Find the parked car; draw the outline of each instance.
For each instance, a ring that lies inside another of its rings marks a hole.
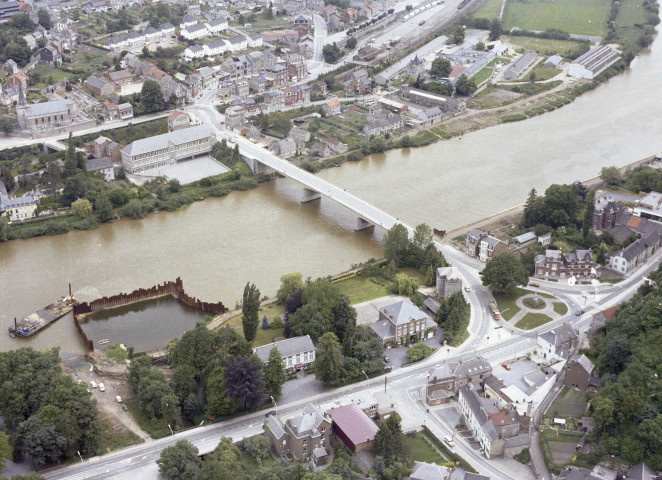
[[[97,384],[93,379],[91,382],[90,380],[90,386],[94,389],[95,387],[96,389],[98,385]]]
[[[115,397],[117,402],[120,403],[122,403],[122,399],[121,396],[118,395]]]
[[[276,415],[276,411],[273,410],[268,412],[265,415],[265,417],[268,417],[274,415],[274,416]]]
[[[540,284],[536,282],[530,282],[529,285],[533,287],[540,287]]]
[[[102,383],[99,383],[99,389],[101,392],[105,392],[106,389],[104,383],[100,382]]]
[[[465,286],[464,288],[466,292],[470,292],[471,291],[471,287],[469,286]]]
[[[388,356],[384,355],[383,358],[383,360],[387,363],[389,363],[390,360]]]
[[[445,436],[444,440],[449,446],[454,447],[454,443],[453,439],[449,436]]]
[[[584,314],[586,312],[583,310],[578,310],[580,311],[576,311],[575,314],[576,316],[580,316]]]
[[[510,364],[509,366],[506,362],[502,363],[502,367],[507,370],[511,370]]]

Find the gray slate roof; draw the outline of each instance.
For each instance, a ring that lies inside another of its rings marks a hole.
[[[155,150],[167,148],[170,143],[175,145],[182,144],[195,140],[199,140],[213,135],[210,129],[204,125],[200,125],[167,133],[135,141],[123,149],[122,152],[131,156],[147,153]]]
[[[581,355],[575,355],[571,357],[570,362],[574,362],[579,364],[586,372],[590,373],[593,371],[594,367],[593,363],[583,354]]]
[[[265,422],[267,427],[273,434],[276,439],[280,439],[285,433],[283,426],[279,418],[272,415],[267,418]]]
[[[450,471],[448,467],[422,462],[416,462],[413,468],[409,478],[413,480],[444,480],[447,478]]]
[[[60,113],[67,112],[69,105],[73,105],[75,101],[68,99],[61,100],[52,101],[33,104],[27,106],[28,115],[33,115],[37,116],[41,115],[56,114]]]
[[[87,171],[91,172],[105,169],[113,167],[112,160],[108,157],[103,157],[99,158],[94,158],[86,160],[86,165]]]
[[[307,335],[287,339],[255,348],[254,353],[265,363],[268,361],[269,355],[273,348],[277,348],[283,357],[316,350],[310,337]]]
[[[399,325],[407,323],[412,319],[417,320],[429,318],[424,312],[417,307],[409,300],[404,300],[382,307],[379,310],[396,325]]]

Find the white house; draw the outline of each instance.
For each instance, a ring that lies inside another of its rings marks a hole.
[[[175,27],[171,24],[169,22],[165,22],[167,23],[162,24],[159,29],[159,36],[163,38],[165,38],[175,36]]]
[[[208,51],[208,56],[216,56],[221,55],[227,51],[229,43],[227,40],[222,39],[218,39],[211,42],[205,46]]]
[[[609,264],[611,269],[619,272],[624,275],[628,275],[631,273],[657,251],[662,241],[661,236],[659,232],[655,232],[645,238],[639,239],[629,245],[625,248],[611,254]]]
[[[218,17],[211,21],[206,24],[207,28],[211,34],[217,34],[227,29],[228,27],[228,22],[226,18],[222,17]]]
[[[201,45],[195,45],[186,48],[183,54],[185,60],[190,61],[197,58],[202,58],[206,55],[205,48]]]
[[[254,352],[265,365],[268,361],[270,353],[273,348],[277,348],[283,361],[285,369],[288,373],[301,370],[310,367],[315,360],[315,348],[312,341],[308,335],[283,340],[255,348]]]
[[[247,40],[248,47],[253,48],[262,47],[263,45],[263,36],[258,33],[254,33],[256,34],[252,34],[248,35]]]
[[[186,28],[197,24],[198,22],[196,18],[189,15],[188,15],[183,18],[181,23],[180,24],[180,29],[183,30]]]
[[[205,24],[199,23],[182,29],[181,34],[182,37],[188,40],[193,40],[201,38],[207,36],[209,32]]]
[[[228,40],[229,44],[229,51],[234,52],[242,51],[247,49],[247,41],[246,37],[240,35],[231,38]]]

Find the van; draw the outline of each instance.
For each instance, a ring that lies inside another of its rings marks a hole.
[[[453,439],[449,436],[445,436],[444,440],[450,447],[454,447],[454,444]]]
[[[106,389],[104,383],[100,382],[98,386],[99,386],[99,391],[101,392],[105,392]]]

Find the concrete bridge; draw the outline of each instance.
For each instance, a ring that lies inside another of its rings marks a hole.
[[[355,231],[370,228],[376,225],[388,230],[398,223],[402,223],[412,235],[413,229],[392,216],[346,191],[314,175],[275,155],[264,148],[231,131],[225,130],[222,126],[223,117],[212,105],[200,105],[189,108],[196,112],[206,126],[213,128],[219,140],[225,139],[230,146],[238,145],[240,153],[255,174],[265,172],[269,169],[277,172],[302,184],[303,188],[302,203],[317,200],[324,196],[333,200],[356,213],[357,217]]]

